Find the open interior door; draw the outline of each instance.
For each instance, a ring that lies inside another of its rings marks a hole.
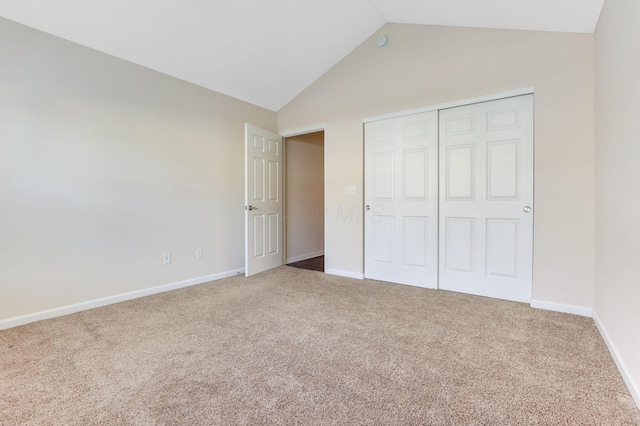
[[[283,174],[282,170],[283,144],[281,136],[245,123],[245,276],[250,276],[283,265]]]

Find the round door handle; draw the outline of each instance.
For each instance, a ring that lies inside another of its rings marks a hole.
[[[371,210],[370,205],[366,205],[365,209],[366,207],[366,210],[370,210],[370,208]]]
[[[247,210],[252,211],[252,210],[256,210],[259,208],[249,205],[247,209]]]
[[[530,213],[532,210],[533,209],[529,206],[525,206],[523,209],[524,212],[526,213]]]

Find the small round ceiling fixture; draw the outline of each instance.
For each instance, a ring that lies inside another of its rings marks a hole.
[[[384,47],[388,42],[388,37],[385,35],[380,35],[377,40],[377,45],[380,47]]]

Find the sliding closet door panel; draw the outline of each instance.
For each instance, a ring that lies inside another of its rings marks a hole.
[[[437,287],[438,177],[437,111],[374,122],[365,124],[365,277],[390,282],[433,288]]]
[[[530,302],[532,285],[533,227],[533,94],[439,111],[440,172],[440,264],[439,287],[443,289],[523,302]]]

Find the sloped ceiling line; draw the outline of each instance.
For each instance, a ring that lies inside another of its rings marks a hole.
[[[594,31],[604,0],[269,0],[103,0],[0,0],[0,16],[77,43],[271,110],[276,112],[352,51],[387,22],[590,33]]]

